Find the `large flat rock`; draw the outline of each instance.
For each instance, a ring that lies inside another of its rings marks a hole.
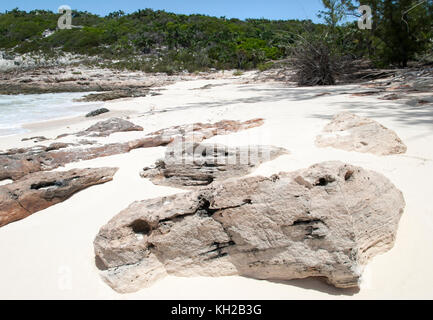
[[[354,151],[379,155],[401,154],[407,152],[407,147],[397,135],[395,132],[385,127],[379,123],[371,119],[358,116],[348,112],[344,112],[336,115],[330,123],[326,125],[321,135],[317,136],[316,141],[316,145],[320,147],[331,147],[348,151]]]
[[[179,276],[216,276],[239,275],[258,279],[283,280],[311,277],[324,277],[332,285],[343,288],[358,286],[363,269],[371,258],[392,248],[395,240],[399,221],[405,206],[403,195],[387,178],[378,173],[339,162],[324,162],[299,171],[278,174],[271,177],[253,177],[233,179],[211,185],[192,192],[133,203],[101,228],[94,242],[96,261],[102,277],[117,292],[132,292],[148,286],[168,274]]]
[[[257,146],[231,147],[221,144],[199,143],[178,143],[168,147],[164,158],[157,161],[154,166],[144,168],[140,175],[144,178],[149,178],[156,184],[180,187],[199,187],[208,185],[216,181],[221,181],[229,178],[243,176],[248,174],[254,169],[258,167],[261,163],[272,160],[281,155],[289,153],[286,149],[270,146]]]

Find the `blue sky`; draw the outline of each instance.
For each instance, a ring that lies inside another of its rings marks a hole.
[[[116,0],[12,0],[8,1],[0,0],[0,13],[17,7],[22,10],[45,9],[56,11],[58,7],[65,4],[76,10],[87,11],[101,15],[105,15],[110,12],[122,10],[128,13],[140,9],[149,8],[184,14],[199,13],[218,17],[223,16],[230,18],[234,17],[242,19],[249,18],[288,19],[310,19],[314,21],[320,21],[317,17],[318,11],[322,9],[321,0],[212,0],[124,0],[122,1]]]

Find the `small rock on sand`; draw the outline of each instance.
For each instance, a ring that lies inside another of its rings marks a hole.
[[[86,114],[86,117],[94,117],[104,113],[108,113],[110,110],[106,108],[102,108],[89,112],[90,113]]]

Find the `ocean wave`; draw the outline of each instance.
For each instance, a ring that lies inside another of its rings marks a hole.
[[[104,103],[86,102],[73,102],[74,99],[80,98],[89,93],[47,93],[49,94],[13,95],[0,95],[0,136],[20,133],[27,131],[21,126],[28,123],[51,120],[55,119],[82,115],[102,105]]]

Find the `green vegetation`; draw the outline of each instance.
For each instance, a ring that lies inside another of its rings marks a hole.
[[[60,51],[90,55],[97,55],[108,60],[121,60],[110,65],[114,67],[152,71],[173,72],[185,70],[192,71],[214,68],[219,69],[250,69],[264,66],[268,62],[286,57],[290,51],[290,46],[296,41],[296,35],[311,30],[319,29],[323,26],[313,24],[311,21],[273,21],[261,19],[245,20],[218,18],[201,15],[181,15],[147,9],[126,15],[121,11],[112,13],[105,17],[100,17],[87,12],[73,12],[73,25],[81,27],[68,30],[56,30],[59,15],[46,11],[36,11],[26,12],[16,9],[0,15],[0,48],[12,50],[17,53],[36,52],[50,53]],[[45,30],[55,31],[52,35],[45,37],[41,36]]]
[[[343,48],[343,42],[347,47],[344,51],[358,57],[364,57],[369,59],[379,67],[392,66],[406,67],[409,62],[423,55],[433,53],[433,0],[364,0],[360,1],[352,0],[321,0],[326,10],[321,12],[321,16],[325,19],[333,44]],[[356,10],[361,4],[369,6],[372,10],[372,30],[360,30],[356,27],[356,23],[337,26],[347,15],[360,16]]]
[[[430,51],[431,54],[433,50],[433,0],[427,0],[366,0],[364,3],[371,6],[374,18],[373,28],[369,38],[368,47],[371,56],[379,57],[375,59],[380,65],[396,64],[402,67],[406,67],[409,61],[414,59],[418,53],[419,54]]]
[[[239,70],[258,69],[263,71],[273,67],[275,62],[293,57],[300,52],[299,47],[307,39],[321,39],[321,52],[326,52],[334,57],[349,56],[353,59],[368,59],[380,66],[395,65],[406,66],[410,60],[422,57],[432,51],[433,41],[433,0],[428,0],[409,11],[418,0],[366,0],[362,2],[373,7],[373,30],[359,30],[356,21],[342,23],[348,12],[354,12],[359,2],[348,0],[323,0],[325,9],[319,13],[327,24],[315,24],[308,20],[280,20],[252,19],[242,20],[211,17],[203,15],[182,15],[147,9],[128,14],[118,11],[102,17],[86,12],[73,11],[73,30],[57,30],[57,21],[60,15],[49,11],[38,10],[27,12],[16,9],[0,14],[0,50],[17,53],[37,53],[54,56],[66,52],[99,57],[105,66],[113,68],[173,73],[186,70],[191,72],[212,69],[235,69]],[[303,52],[315,52],[306,48]],[[48,29],[52,34],[45,34]]]
[[[321,34],[309,33],[305,36],[301,36],[293,52],[293,64],[295,68],[297,82],[302,85],[333,85],[339,77],[347,79],[359,68],[355,61],[360,59],[370,61],[377,67],[387,67],[392,66],[407,67],[409,62],[417,59],[429,62],[426,58],[433,53],[433,0],[363,0],[361,4],[370,6],[372,10],[372,28],[360,30],[356,22],[342,24],[341,22],[348,16],[362,16],[356,11],[361,2],[352,0],[322,0],[325,9],[318,14],[327,22],[325,32]]]

